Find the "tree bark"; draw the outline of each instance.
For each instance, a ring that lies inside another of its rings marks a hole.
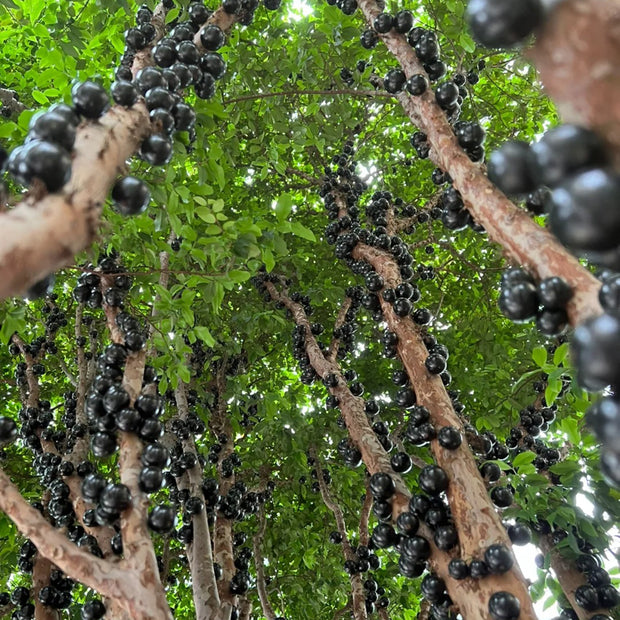
[[[340,507],[331,495],[323,477],[323,471],[320,465],[316,451],[312,451],[315,458],[319,485],[322,498],[324,503],[333,513],[337,524],[337,528],[342,537],[342,549],[345,560],[355,561],[355,557],[350,544],[342,511]],[[365,604],[365,595],[360,572],[350,575],[350,579],[352,598],[352,611],[354,620],[367,620],[368,616]]]
[[[610,146],[616,166],[620,163],[620,6],[617,0],[599,0],[593,1],[565,0],[550,13],[537,34],[535,45],[528,51],[527,56],[535,63],[547,93],[554,101],[564,121],[589,127],[598,133]]]
[[[517,207],[489,181],[480,166],[472,162],[460,147],[444,112],[435,101],[433,89],[428,89],[423,95],[414,97],[402,92],[397,98],[414,124],[426,134],[431,150],[430,157],[437,166],[450,174],[455,188],[459,190],[466,205],[477,222],[484,226],[491,240],[501,245],[509,258],[540,279],[559,275],[570,284],[574,291],[574,296],[567,308],[571,324],[576,325],[588,317],[603,313],[597,298],[600,284],[596,278],[580,265],[578,260],[564,249],[550,232],[536,224],[524,210]],[[388,33],[379,35],[389,50],[398,60],[407,77],[425,73],[422,65],[404,36],[393,30]],[[359,0],[358,4],[370,25],[381,10],[374,0]]]
[[[199,515],[194,515],[192,519],[193,529],[193,539],[191,544],[187,546],[187,553],[192,579],[192,591],[195,608],[196,620],[213,620],[218,618],[221,610],[221,603],[213,566],[214,562],[211,541],[211,537],[205,508]],[[197,465],[187,472],[191,494],[200,497],[202,496],[202,473],[200,467]],[[181,383],[175,391],[175,397],[179,414],[182,419],[186,419],[189,411],[185,384]],[[184,449],[197,453],[194,442],[187,440],[184,445]]]
[[[543,553],[550,556],[550,567],[554,572],[558,582],[568,601],[580,620],[588,620],[598,612],[589,612],[579,605],[577,603],[575,599],[575,590],[579,587],[588,583],[584,575],[577,570],[575,564],[561,555],[551,540],[549,535],[542,535],[539,539],[537,544]]]
[[[258,530],[253,540],[254,558],[256,573],[256,582],[257,590],[263,614],[267,620],[276,620],[276,615],[269,600],[266,586],[262,550],[262,544],[265,532],[266,522],[264,505],[260,507],[258,518]]]
[[[384,316],[390,330],[398,335],[397,350],[417,397],[417,402],[430,411],[431,421],[436,428],[451,426],[457,428],[464,440],[457,450],[449,450],[441,447],[436,439],[431,442],[431,451],[439,466],[443,468],[450,480],[447,492],[449,503],[458,533],[461,554],[464,559],[482,559],[485,551],[491,544],[503,544],[510,549],[512,545],[498,514],[490,499],[473,455],[465,439],[465,432],[440,377],[428,373],[424,363],[428,353],[419,331],[410,317],[398,317],[389,303],[379,296]],[[532,618],[536,616],[526,582],[516,562],[512,570],[501,575],[492,575],[480,581],[478,587],[480,594],[487,602],[494,591],[511,591],[520,600],[523,617]],[[395,288],[401,282],[399,267],[390,255],[382,251],[363,244],[359,244],[353,251],[354,258],[368,262],[383,277],[386,287]]]
[[[329,392],[338,397],[340,409],[351,437],[362,454],[363,460],[370,474],[381,472],[389,473],[395,483],[396,491],[392,499],[394,522],[402,512],[407,511],[410,494],[401,477],[393,472],[386,454],[371,428],[364,410],[364,400],[351,394],[337,364],[326,360],[310,330],[310,324],[301,305],[294,302],[285,294],[279,293],[271,282],[265,282],[264,286],[274,300],[283,304],[290,312],[296,324],[306,328],[306,351],[313,367],[321,378],[332,372],[338,376],[338,385]],[[516,567],[506,575],[491,575],[482,580],[467,579],[455,580],[448,575],[448,563],[452,557],[457,557],[457,549],[449,553],[441,551],[434,545],[432,532],[422,523],[418,533],[429,540],[432,552],[429,562],[430,569],[444,579],[449,594],[462,616],[468,620],[488,620],[488,604],[491,594],[499,590],[507,590],[519,597],[522,608],[522,618],[536,619],[532,603],[520,570]],[[476,510],[486,511],[482,518],[492,524],[491,516],[486,513],[491,505],[485,490],[483,499],[476,490],[471,502],[466,497],[464,507],[468,506],[472,516],[476,516]],[[473,532],[483,539],[488,539],[490,544],[504,541],[503,537],[494,540],[487,532],[470,527],[469,531]],[[470,550],[481,549],[478,543],[459,539]],[[456,520],[463,515],[458,506],[453,512]],[[466,523],[472,523],[468,515]]]

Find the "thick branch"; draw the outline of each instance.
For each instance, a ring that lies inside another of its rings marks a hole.
[[[607,141],[613,150],[616,166],[620,161],[620,7],[616,0],[600,0],[585,2],[581,0],[566,0],[553,10],[537,35],[536,43],[527,55],[535,62],[547,94],[554,100],[564,121],[579,124],[593,129]]]
[[[405,111],[413,122],[426,134],[431,150],[431,158],[436,165],[450,174],[455,188],[459,190],[467,207],[477,222],[484,226],[492,240],[500,244],[511,259],[541,279],[552,276],[562,276],[571,286],[576,293],[568,307],[571,323],[576,324],[588,317],[602,312],[598,299],[599,282],[570,255],[547,230],[536,224],[525,211],[517,207],[489,181],[479,165],[473,163],[459,145],[445,114],[436,102],[433,90],[429,90],[417,98],[401,92],[399,99]],[[422,65],[403,35],[392,31],[386,34],[379,35],[400,63],[407,77],[425,72]],[[370,24],[380,12],[375,0],[360,0],[358,4]]]
[[[112,185],[149,130],[148,111],[143,103],[137,103],[132,109],[115,106],[97,122],[85,123],[78,130],[74,151],[72,178],[61,192],[47,195],[39,201],[31,194],[11,211],[0,213],[0,226],[3,231],[3,242],[0,248],[0,299],[24,292],[27,288],[50,273],[72,262],[75,255],[85,249],[96,238],[99,213]]]
[[[431,443],[431,450],[437,462],[446,472],[450,480],[447,492],[449,502],[459,536],[462,557],[469,559],[483,557],[484,551],[492,544],[503,544],[510,548],[511,542],[491,501],[473,455],[465,440],[457,450],[444,449],[435,438]],[[398,352],[416,393],[418,403],[430,411],[433,425],[437,428],[448,426],[456,427],[464,438],[465,432],[440,377],[428,373],[424,363],[428,353],[418,330],[410,317],[397,317],[391,305],[380,297],[384,316],[390,330],[398,335]],[[494,575],[479,581],[478,594],[485,606],[493,592],[501,590],[512,592],[521,602],[522,613],[529,618],[536,618],[526,582],[516,563],[512,570],[501,575]],[[395,288],[401,281],[398,265],[388,253],[359,243],[352,253],[354,258],[368,262],[384,279],[386,286]],[[475,617],[475,609],[466,610],[469,605],[480,606],[480,600],[470,602],[458,601],[462,614],[466,617]]]
[[[588,583],[584,575],[577,570],[574,563],[563,557],[551,540],[549,535],[544,535],[539,538],[538,545],[545,555],[550,555],[550,565],[556,576],[558,582],[571,606],[576,613],[580,620],[589,620],[596,612],[589,612],[579,605],[575,599],[575,590],[579,587]]]

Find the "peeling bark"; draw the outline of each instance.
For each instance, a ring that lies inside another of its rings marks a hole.
[[[391,468],[387,455],[372,430],[364,411],[363,399],[355,397],[351,394],[337,365],[326,360],[310,330],[310,325],[302,307],[291,300],[287,295],[279,293],[271,282],[264,282],[265,287],[275,301],[282,303],[291,313],[296,324],[306,326],[306,350],[313,367],[319,376],[324,377],[329,373],[337,374],[339,380],[338,385],[329,391],[339,398],[341,412],[344,418],[350,435],[360,451],[368,471],[372,474],[380,471],[390,473],[395,483],[396,491],[392,499],[393,519],[408,509],[410,494],[401,477],[396,475]],[[488,604],[491,594],[500,590],[510,591],[520,599],[523,618],[536,619],[531,599],[528,594],[526,585],[518,567],[503,575],[491,575],[482,580],[467,579],[458,581],[451,578],[448,573],[448,564],[451,558],[457,556],[457,549],[449,553],[441,551],[434,546],[432,532],[422,523],[418,533],[428,539],[431,545],[432,553],[428,563],[431,569],[444,579],[450,596],[464,618],[468,620],[488,620]],[[466,495],[461,506],[451,504],[456,524],[467,510],[466,522],[470,524],[480,518],[491,527],[493,520],[489,511],[495,512],[485,490],[483,498],[476,490],[471,498]],[[461,544],[472,550],[481,550],[478,539],[487,540],[491,543],[504,543],[507,538],[506,532],[493,538],[494,530],[482,526],[477,531],[473,523],[469,530],[477,536],[474,542],[464,540],[459,530]],[[427,392],[423,386],[417,400],[423,404],[421,397],[428,403],[431,412],[436,410],[435,404],[426,400],[432,393],[432,384]],[[448,455],[441,461],[448,465],[455,458]],[[455,467],[469,468],[463,465],[452,465],[447,471],[448,476]],[[448,415],[442,405],[439,410],[442,417]],[[435,422],[441,425],[441,420],[450,418],[439,417]],[[480,478],[476,467],[475,475]],[[483,511],[479,518],[477,511]]]
[[[3,243],[0,249],[0,299],[23,293],[32,285],[51,273],[73,262],[74,256],[88,247],[97,237],[101,209],[115,181],[126,169],[126,163],[136,152],[143,139],[150,134],[149,114],[142,99],[130,109],[114,106],[96,122],[84,122],[78,129],[73,155],[72,177],[60,192],[47,195],[40,199],[32,192],[12,210],[0,213],[0,226],[3,231]],[[226,14],[220,7],[207,22],[218,24],[224,30],[229,30],[236,21],[236,17]],[[151,57],[137,54],[133,72],[152,63]],[[156,30],[161,19],[159,6],[154,16]],[[198,32],[195,39],[202,50]]]
[[[620,163],[620,6],[616,0],[600,0],[585,2],[581,0],[565,0],[550,13],[537,34],[535,45],[528,51],[527,56],[535,63],[547,93],[554,101],[564,121],[590,127],[606,140],[613,154],[616,166]]]
[[[576,325],[588,317],[602,313],[598,298],[599,281],[580,265],[578,260],[566,251],[550,232],[536,224],[524,210],[517,207],[488,180],[480,165],[473,163],[459,145],[445,114],[436,102],[433,89],[428,89],[423,95],[414,97],[402,92],[398,97],[403,108],[414,124],[426,134],[431,149],[430,158],[439,167],[450,174],[455,188],[459,190],[466,205],[477,222],[484,226],[491,240],[501,245],[509,258],[516,263],[522,265],[531,273],[541,279],[553,276],[561,276],[570,284],[575,293],[567,309],[571,324]],[[407,77],[425,73],[422,65],[404,36],[393,31],[379,36],[399,62]],[[370,25],[381,10],[374,0],[359,0],[358,5]]]

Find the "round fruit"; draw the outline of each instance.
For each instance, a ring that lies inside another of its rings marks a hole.
[[[170,140],[159,134],[152,134],[143,141],[140,150],[140,154],[146,161],[152,165],[163,165],[169,162],[172,156],[172,144]]]
[[[552,310],[558,310],[563,309],[573,296],[573,291],[569,284],[560,277],[555,276],[542,280],[538,285],[538,296],[541,304],[546,308]]]
[[[469,569],[467,563],[463,560],[459,558],[456,558],[451,560],[448,567],[449,575],[454,579],[459,580],[467,578],[469,575]]]
[[[391,475],[380,472],[372,475],[370,479],[369,486],[370,491],[375,501],[386,500],[393,496],[395,489],[395,485]]]
[[[115,184],[112,191],[112,198],[114,202],[115,208],[120,214],[125,216],[141,214],[149,204],[151,195],[148,187],[144,181],[131,176],[120,178]]]
[[[577,379],[580,385],[587,390],[598,391],[609,385],[616,386],[620,385],[620,318],[606,314],[587,320],[575,329],[573,340],[573,352],[577,374]]]
[[[158,533],[167,533],[173,529],[175,521],[175,509],[170,505],[161,504],[154,507],[150,512],[148,516],[148,524],[149,528]]]
[[[505,545],[499,544],[489,546],[486,550],[484,557],[487,565],[491,573],[498,574],[504,573],[510,570],[515,562],[511,552]]]
[[[39,179],[45,186],[49,192],[55,192],[61,189],[70,179],[72,170],[70,154],[63,148],[55,143],[39,140],[33,140],[26,144],[20,152],[22,179],[16,178],[20,182],[24,181],[28,186],[34,178]],[[12,173],[11,166],[11,159],[9,159],[9,169]]]
[[[511,525],[507,528],[507,532],[511,541],[515,545],[525,545],[531,543],[531,532],[529,528],[525,525],[520,523],[515,523],[517,524]]]
[[[492,48],[510,48],[521,42],[535,30],[541,22],[543,17],[543,9],[541,0],[524,0],[517,2],[510,0],[470,0],[466,12],[466,18],[475,40],[482,46]]]
[[[426,78],[423,74],[414,74],[407,80],[406,85],[406,89],[411,95],[418,96],[423,94],[426,90],[428,86],[428,82]]]
[[[553,190],[549,202],[549,226],[552,231],[564,245],[577,252],[589,251],[600,252],[613,249],[617,246],[620,233],[620,211],[617,207],[617,197],[620,192],[620,174],[610,169],[593,169],[571,176]]]
[[[445,471],[440,467],[435,465],[431,465],[423,468],[419,475],[419,484],[422,490],[430,495],[438,495],[443,492],[448,488],[449,481]]]
[[[492,490],[490,495],[492,500],[495,505],[501,508],[505,508],[510,506],[513,502],[514,497],[512,491],[506,487],[494,487]]]
[[[425,359],[425,364],[426,368],[430,374],[437,375],[442,373],[446,369],[447,365],[446,359],[438,353],[432,353]]]
[[[490,599],[488,606],[491,617],[495,620],[517,620],[520,615],[520,603],[518,598],[509,592],[501,591],[493,594]]]
[[[403,71],[399,69],[391,69],[386,75],[384,79],[384,86],[385,90],[389,93],[396,94],[402,91],[405,85],[406,77]]]
[[[107,92],[102,86],[90,81],[76,84],[72,89],[72,100],[76,111],[83,116],[89,119],[98,119],[109,107],[109,98]]]
[[[215,51],[224,45],[225,41],[225,37],[224,33],[219,26],[212,24],[208,24],[200,31],[200,40],[204,48],[209,51]]]
[[[32,139],[37,139],[54,143],[69,152],[73,149],[76,136],[76,128],[74,124],[61,114],[47,111],[49,112],[37,113],[30,119],[28,137]]]
[[[440,429],[437,434],[437,439],[440,445],[445,448],[451,450],[457,449],[462,444],[462,437],[460,432],[456,427],[447,426]]]
[[[603,143],[599,135],[589,129],[569,124],[564,124],[547,131],[538,143],[533,144],[531,148],[531,171],[536,180],[538,185],[545,185],[549,187],[554,187],[563,181],[566,177],[584,169],[594,167],[606,165],[607,159]]]
[[[532,283],[525,281],[521,281],[510,285],[504,285],[500,291],[499,305],[501,312],[508,318],[514,321],[527,321],[534,317],[538,309],[539,301],[536,287]]]
[[[521,141],[507,141],[500,148],[492,152],[487,163],[487,173],[489,178],[501,191],[510,196],[516,196],[528,193],[535,189],[535,183],[531,175],[529,158],[531,157],[529,144]]]

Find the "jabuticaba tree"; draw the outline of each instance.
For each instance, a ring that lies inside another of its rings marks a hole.
[[[0,9],[1,55],[2,226],[1,425],[0,613],[17,618],[286,618],[536,618],[600,620],[618,616],[617,574],[611,569],[620,476],[617,399],[617,193],[617,7],[611,2],[416,1],[405,8],[351,0],[303,3],[245,0],[104,5],[88,2],[7,0]],[[258,296],[247,281],[257,276],[260,286],[292,312],[288,318]],[[297,324],[290,350],[291,317]]]

